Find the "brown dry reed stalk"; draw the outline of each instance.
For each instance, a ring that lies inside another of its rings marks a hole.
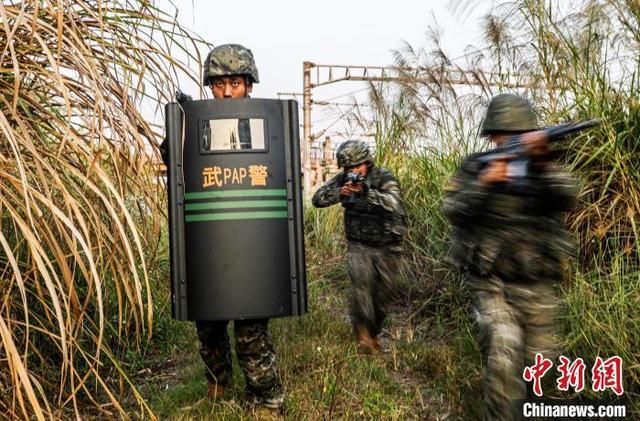
[[[432,30],[427,48],[417,49],[407,45],[396,52],[395,61],[399,68],[415,68],[397,84],[372,87],[371,100],[376,113],[370,118],[360,119],[366,130],[375,132],[378,160],[399,174],[408,210],[410,255],[415,265],[414,276],[428,279],[421,289],[438,282],[448,273],[442,266],[448,228],[439,211],[443,184],[465,155],[489,146],[477,133],[485,108],[492,95],[503,92],[515,92],[532,100],[543,126],[571,120],[602,118],[604,123],[595,130],[580,134],[553,147],[553,153],[580,181],[579,205],[567,219],[577,238],[579,260],[567,270],[567,282],[563,285],[565,301],[566,349],[574,355],[593,359],[597,355],[619,355],[624,359],[627,399],[637,402],[640,395],[640,360],[637,350],[640,345],[640,227],[637,221],[640,214],[640,57],[640,9],[638,1],[589,0],[563,1],[524,0],[494,3],[494,9],[484,20],[485,43],[479,47],[469,47],[463,60],[451,60],[440,46],[437,28]],[[457,83],[461,69],[467,72],[465,84]],[[455,3],[464,7],[480,1],[462,0]]]
[[[465,56],[458,60],[451,59],[441,47],[438,27],[429,28],[427,47],[418,49],[407,44],[394,53],[394,58],[401,77],[399,83],[372,86],[370,100],[374,110],[373,117],[357,115],[356,120],[369,132],[376,133],[377,147],[382,150],[381,156],[407,151],[434,159],[451,158],[458,159],[487,146],[486,140],[477,136],[483,112],[492,95],[503,92],[515,92],[532,100],[543,125],[600,117],[605,121],[598,129],[583,133],[557,146],[555,152],[580,178],[582,183],[580,205],[569,220],[579,238],[581,265],[586,270],[607,266],[621,256],[630,270],[637,270],[640,257],[640,231],[636,220],[640,210],[640,151],[637,140],[639,132],[640,94],[640,8],[637,1],[606,1],[578,0],[570,2],[523,0],[507,2],[494,2],[494,9],[483,19],[484,43],[478,47],[468,47]],[[465,9],[479,2],[472,0],[452,1],[454,9]]]
[[[163,183],[157,181],[151,161],[155,161],[159,130],[146,121],[141,112],[141,104],[160,104],[169,100],[179,73],[198,80],[187,68],[190,61],[202,62],[198,52],[202,42],[188,33],[150,1],[5,1],[0,2],[0,278],[2,299],[0,312],[0,407],[6,417],[42,419],[99,415],[128,417],[122,401],[125,396],[132,396],[141,417],[153,416],[117,357],[124,351],[135,353],[142,341],[150,337],[152,330],[152,303],[148,270],[154,263],[163,216]],[[170,52],[180,48],[183,59],[173,59]]]

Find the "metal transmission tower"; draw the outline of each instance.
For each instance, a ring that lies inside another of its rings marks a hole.
[[[304,190],[306,194],[310,193],[312,186],[311,169],[312,142],[323,133],[316,135],[311,133],[312,127],[311,114],[313,101],[312,96],[312,89],[322,86],[345,81],[420,81],[428,83],[446,83],[454,85],[480,86],[484,87],[497,86],[516,88],[522,88],[528,86],[515,80],[513,75],[509,76],[490,73],[466,71],[453,68],[442,69],[436,68],[432,69],[403,67],[381,66],[339,65],[324,65],[305,61],[303,65],[303,112],[304,166]],[[300,95],[288,93],[278,95]],[[496,79],[500,82],[492,82]],[[316,103],[321,104],[320,100]]]

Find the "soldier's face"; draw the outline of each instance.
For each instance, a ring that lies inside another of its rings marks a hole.
[[[365,162],[353,167],[345,167],[344,169],[345,173],[353,172],[354,173],[358,173],[362,175],[362,176],[366,176],[368,172],[369,166],[370,165],[366,162]]]
[[[511,136],[511,135],[506,134],[502,133],[498,134],[494,133],[490,135],[490,140],[498,146],[500,146],[506,142]]]
[[[213,95],[215,99],[230,98],[242,98],[247,96],[252,91],[252,84],[247,84],[245,76],[226,76],[224,77],[215,77],[211,86]]]

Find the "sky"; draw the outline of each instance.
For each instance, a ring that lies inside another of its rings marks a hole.
[[[323,64],[378,65],[393,65],[392,50],[401,47],[403,40],[414,46],[424,46],[429,26],[437,25],[441,30],[442,44],[453,58],[463,55],[467,46],[481,44],[479,19],[493,2],[478,0],[427,0],[327,0],[320,2],[297,0],[251,0],[227,2],[208,0],[174,0],[180,23],[215,45],[230,43],[243,44],[252,50],[259,68],[261,83],[254,87],[254,97],[275,97],[278,92],[300,92],[302,84],[302,62],[306,60]],[[169,0],[163,0],[164,10],[172,11]],[[454,7],[459,4],[467,5],[462,12]]]
[[[302,62],[309,61],[320,64],[337,64],[382,66],[393,64],[392,51],[401,47],[405,41],[415,47],[425,46],[430,26],[439,28],[441,44],[451,57],[463,56],[468,46],[482,44],[480,19],[495,3],[489,0],[369,0],[329,0],[313,2],[300,0],[252,0],[225,2],[210,0],[160,0],[159,4],[164,10],[173,14],[177,9],[177,19],[184,26],[215,45],[230,43],[242,44],[252,50],[260,73],[260,83],[254,86],[252,98],[277,98],[279,93],[302,93]],[[314,99],[319,100],[337,97],[352,99],[349,95],[355,91],[354,98],[366,96],[366,84],[359,82],[343,82],[313,90]],[[330,124],[334,110],[319,106],[314,108],[313,119],[315,125]],[[181,89],[197,97],[197,86],[181,80]],[[303,97],[295,97],[300,104]]]

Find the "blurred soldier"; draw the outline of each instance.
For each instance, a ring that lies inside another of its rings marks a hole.
[[[377,336],[381,330],[390,289],[397,273],[399,257],[402,250],[401,242],[406,229],[404,220],[405,212],[402,202],[399,184],[390,171],[386,169],[375,167],[368,146],[363,141],[348,141],[339,146],[337,153],[338,166],[345,170],[325,182],[313,196],[312,201],[315,207],[325,207],[341,203],[345,210],[345,231],[348,243],[347,256],[348,270],[353,286],[351,301],[352,320],[359,345],[370,351],[381,351]]]
[[[238,361],[246,380],[247,392],[253,401],[270,408],[280,408],[284,400],[283,390],[275,366],[276,356],[268,332],[268,318],[254,320],[234,320],[234,328]],[[204,73],[203,84],[211,87],[214,99],[248,97],[254,83],[259,83],[258,71],[251,51],[241,45],[229,44],[216,47],[208,55],[204,63]],[[200,353],[207,369],[205,374],[209,383],[208,393],[211,398],[221,397],[228,386],[232,377],[232,366],[230,345],[227,329],[229,321],[197,321],[196,326],[200,344]],[[235,145],[222,146],[223,149],[234,149]],[[191,100],[183,95],[178,100]]]
[[[469,156],[446,188],[443,211],[455,228],[451,254],[453,262],[463,271],[474,294],[474,314],[479,330],[479,343],[484,357],[486,418],[490,420],[510,420],[517,417],[516,400],[526,398],[527,390],[522,378],[524,366],[532,363],[537,352],[550,359],[556,356],[556,341],[554,337],[554,323],[558,302],[554,288],[561,275],[561,261],[564,256],[573,252],[569,236],[563,225],[563,215],[574,204],[576,188],[573,180],[547,159],[548,138],[543,132],[538,130],[536,115],[529,103],[518,96],[505,94],[494,97],[488,107],[481,133],[498,146],[514,135],[521,135],[529,153],[530,163],[524,186],[514,191],[509,184],[508,159],[492,161],[485,166],[478,161],[479,153]]]

